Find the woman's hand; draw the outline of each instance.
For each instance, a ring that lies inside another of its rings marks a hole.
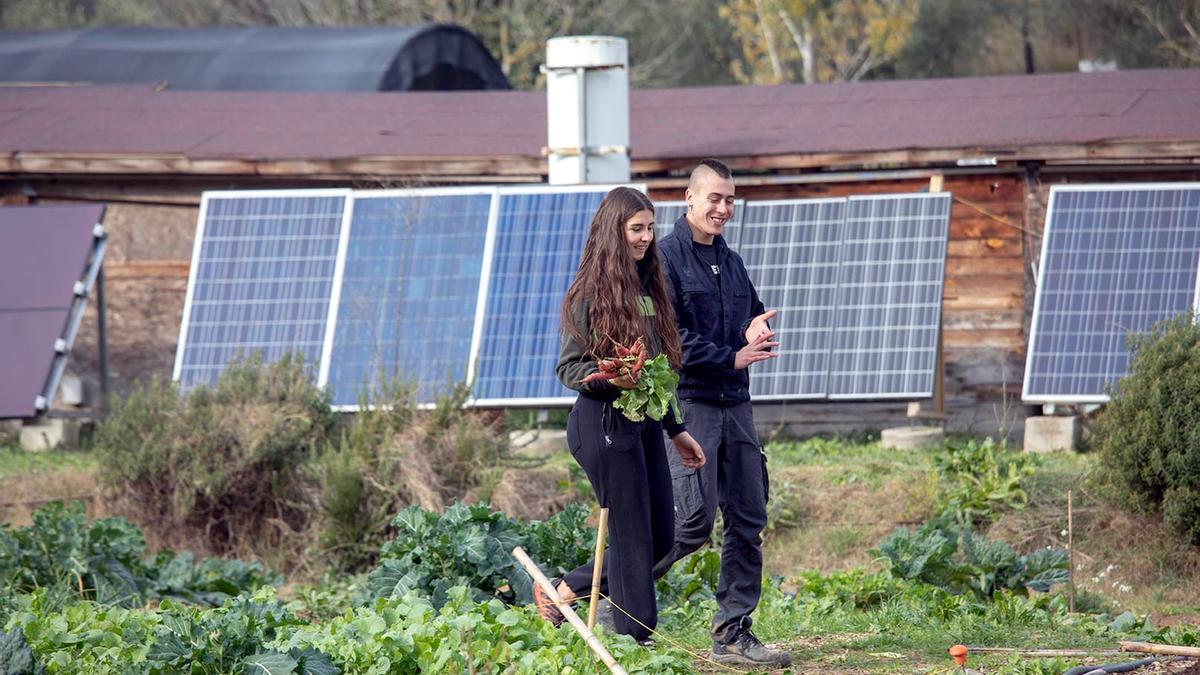
[[[613,385],[619,388],[626,389],[634,389],[638,383],[628,376],[620,376],[609,381]]]
[[[684,466],[688,468],[698,468],[703,466],[706,461],[705,455],[700,445],[686,430],[671,439],[672,443],[679,454]]]

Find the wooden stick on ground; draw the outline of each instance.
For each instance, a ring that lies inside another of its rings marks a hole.
[[[603,567],[603,562],[608,514],[608,508],[600,508],[597,539],[595,550],[594,565],[587,624],[589,630],[594,629],[596,621],[598,605],[600,585]]]
[[[1142,642],[1128,641],[1118,641],[1118,644],[1122,651],[1166,655],[1174,655],[1200,658],[1200,647],[1194,647],[1170,645],[1154,644]]]
[[[1027,648],[985,647],[968,646],[969,652],[992,653],[1009,653],[1037,657],[1081,657],[1097,655],[1116,655],[1122,653],[1118,650],[1110,649],[1049,649]]]
[[[550,600],[554,602],[565,618],[593,651],[597,654],[610,671],[616,675],[626,675],[626,671],[619,665],[595,635],[577,615],[569,604],[562,601],[557,591],[523,549],[519,546],[513,549],[512,554],[522,565]]]

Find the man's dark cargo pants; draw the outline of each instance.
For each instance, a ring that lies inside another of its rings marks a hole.
[[[768,477],[765,457],[755,431],[750,403],[720,406],[692,400],[681,401],[685,425],[705,452],[707,463],[698,469],[684,468],[676,452],[668,452],[675,502],[675,558],[679,559],[695,551],[709,541],[717,509],[721,509],[724,524],[720,574],[716,595],[719,609],[713,623],[713,637],[722,641],[738,626],[749,626],[749,617],[760,599],[762,570],[761,533],[767,522]]]

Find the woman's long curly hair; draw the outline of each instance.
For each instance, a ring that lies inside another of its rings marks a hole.
[[[643,316],[640,303],[643,290],[637,262],[632,255],[625,234],[626,222],[641,210],[655,211],[652,202],[642,192],[626,187],[618,187],[607,193],[594,216],[576,276],[563,301],[561,320],[564,330],[579,343],[587,346],[597,359],[615,355],[614,340],[628,346],[651,330],[659,336],[663,351],[672,367],[678,369],[681,365],[681,347],[673,306],[669,298],[657,251],[657,233],[648,248],[641,264],[649,266],[649,280],[646,288],[654,306],[655,316]],[[581,305],[590,300],[588,319],[591,335],[585,337],[575,319]]]

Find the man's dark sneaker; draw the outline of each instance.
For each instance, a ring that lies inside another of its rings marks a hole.
[[[746,666],[765,666],[783,668],[791,666],[791,659],[788,653],[782,650],[775,650],[765,647],[751,632],[748,628],[742,628],[735,631],[729,641],[724,642],[714,641],[711,658],[719,663]]]

